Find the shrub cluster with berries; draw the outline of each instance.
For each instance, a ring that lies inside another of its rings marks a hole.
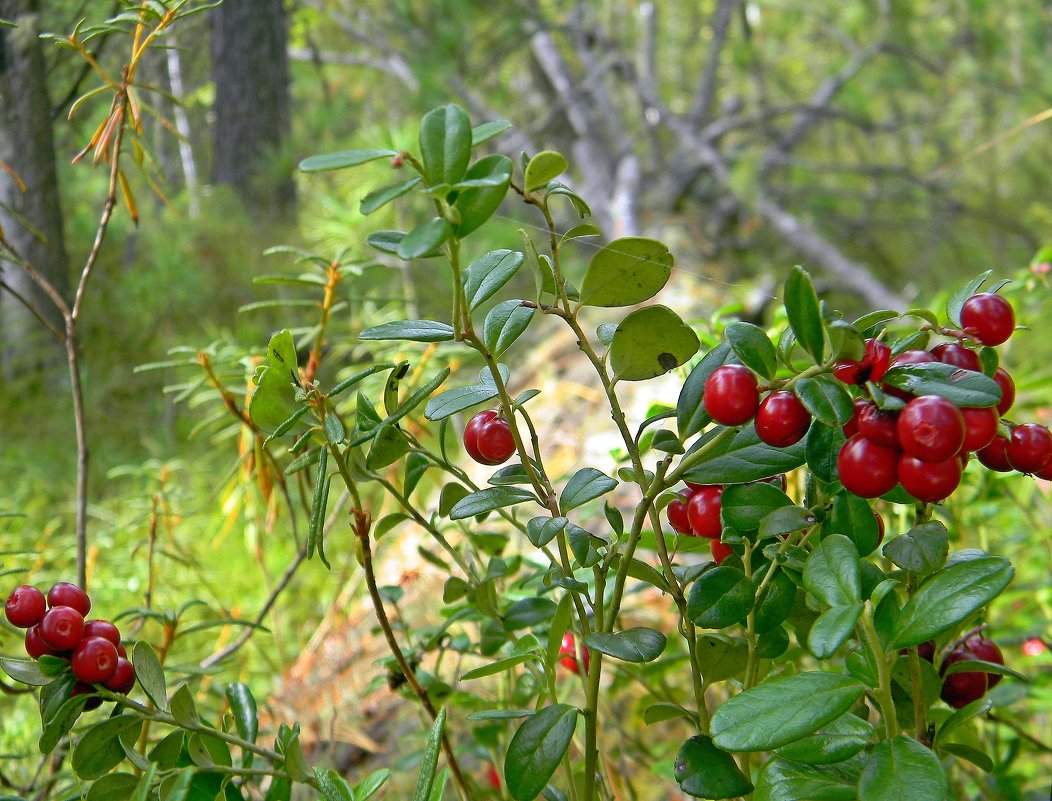
[[[88,593],[72,583],[58,582],[45,595],[36,586],[19,585],[8,596],[5,606],[6,619],[13,625],[26,630],[25,651],[36,661],[47,655],[66,661],[77,682],[73,687],[71,695],[93,694],[95,685],[100,685],[113,692],[127,694],[134,687],[136,679],[134,668],[129,660],[118,629],[112,622],[99,619],[85,620],[92,606]],[[101,698],[90,698],[84,709],[96,708],[102,704]]]

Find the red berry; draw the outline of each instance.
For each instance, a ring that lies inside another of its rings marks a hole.
[[[516,450],[510,427],[506,420],[500,418],[495,410],[485,410],[474,415],[465,427],[464,438],[465,449],[474,461],[487,465],[503,464]]]
[[[897,426],[899,445],[908,453],[924,461],[939,462],[950,459],[960,451],[965,437],[964,419],[958,407],[947,399],[937,396],[923,396],[909,401],[898,417]]]
[[[123,658],[127,658],[127,654],[125,646],[121,643],[118,643],[116,646],[119,656]]]
[[[722,425],[729,426],[736,426],[747,422],[755,416],[759,407],[759,394],[757,377],[749,369],[741,365],[725,365],[716,369],[706,381],[703,398],[704,408],[713,420]]]
[[[890,363],[889,369],[902,366],[915,364],[930,363],[938,361],[932,354],[925,350],[914,349],[902,352],[893,358]],[[886,384],[882,384],[882,389],[888,394],[907,401],[915,395],[907,391],[890,386]]]
[[[576,655],[575,637],[572,632],[566,632],[563,636],[559,653],[560,655],[559,663],[575,674],[580,674],[580,666],[577,660]],[[587,672],[589,665],[589,653],[587,647],[582,645],[581,652],[581,657],[584,669]]]
[[[979,660],[1001,665],[1006,664],[1002,653],[996,644],[980,635],[974,635],[965,641],[964,648],[971,651]],[[988,688],[991,689],[1002,680],[1002,674],[987,673]]]
[[[1033,473],[1044,469],[1052,460],[1052,433],[1044,426],[1034,423],[1028,423],[1013,427],[1006,449],[1007,460],[1014,469],[1024,473]]]
[[[885,536],[885,523],[882,517],[874,511],[874,517],[877,524],[878,532],[878,538],[877,547],[881,544]]]
[[[714,560],[717,565],[721,564],[725,559],[733,553],[733,551],[731,547],[717,540],[710,540],[710,551]]]
[[[979,450],[976,454],[980,462],[989,469],[1000,472],[1009,472],[1013,469],[1007,458],[1007,452],[1008,440],[997,434],[992,441],[985,447]]]
[[[933,664],[935,651],[935,644],[933,640],[929,640],[917,645],[918,657]],[[908,655],[910,649],[906,648],[901,648],[898,653],[901,655]]]
[[[862,409],[870,405],[870,402],[863,398],[854,400],[852,417],[849,420],[843,427],[844,436],[849,439],[859,433],[859,422]]]
[[[965,423],[965,437],[961,452],[970,452],[979,450],[988,446],[996,435],[999,416],[995,408],[961,408],[961,413]]]
[[[991,293],[980,293],[969,298],[962,306],[960,316],[962,325],[965,330],[974,333],[981,342],[988,346],[1000,345],[1009,339],[1015,327],[1015,319],[1011,305],[1001,296]]]
[[[71,693],[71,697],[82,695],[90,695],[95,693],[94,687],[90,684],[83,682],[77,682],[74,687]],[[98,697],[93,697],[88,699],[83,708],[84,711],[90,711],[102,706],[103,700]]]
[[[1002,390],[1002,397],[996,407],[998,414],[1002,416],[1011,408],[1014,403],[1016,395],[1015,384],[1010,374],[1003,367],[998,367],[995,373],[994,378]]]
[[[799,441],[807,432],[811,422],[811,415],[797,397],[790,391],[775,391],[766,396],[760,404],[756,415],[755,426],[760,439],[765,443],[774,447],[787,447]]]
[[[973,350],[959,343],[944,343],[932,348],[931,353],[941,362],[976,372],[982,372],[982,365],[978,354]]]
[[[500,790],[501,786],[501,782],[499,773],[496,767],[491,764],[488,769],[487,776],[487,784],[493,789]]]
[[[669,523],[673,530],[681,534],[691,534],[692,532],[689,522],[687,510],[687,500],[684,498],[671,501],[666,509],[666,511]]]
[[[890,356],[890,348],[885,344],[875,339],[868,339],[866,343],[863,357],[860,361],[846,360],[838,361],[833,371],[835,377],[845,383],[855,385],[862,385],[868,381],[879,382],[882,378],[888,367]]]
[[[5,604],[5,613],[8,621],[14,626],[27,629],[39,623],[46,611],[46,604],[44,596],[40,590],[30,585],[20,585],[11,592]]]
[[[700,536],[712,539],[718,539],[722,533],[721,506],[722,486],[712,486],[697,492],[690,500],[687,505],[688,521],[694,534]]]
[[[53,606],[44,616],[39,625],[41,637],[48,646],[59,651],[71,650],[79,644],[82,638],[84,623],[83,617],[78,610],[65,606]]]
[[[58,582],[50,589],[47,595],[47,601],[50,608],[64,606],[72,608],[79,612],[82,617],[87,615],[91,607],[91,602],[86,592],[72,583],[64,582]]]
[[[84,640],[90,637],[101,637],[111,642],[115,647],[121,645],[121,636],[119,630],[112,622],[104,620],[90,620],[85,623],[83,635]]]
[[[116,668],[111,678],[104,683],[104,686],[111,691],[123,694],[129,693],[134,687],[136,681],[136,677],[134,669],[130,661],[122,656],[119,656],[116,663]]]
[[[960,485],[962,469],[960,461],[954,457],[944,461],[934,462],[923,461],[909,454],[902,454],[898,466],[898,477],[904,489],[912,496],[923,502],[932,503],[945,499]]]
[[[116,670],[118,657],[116,648],[112,642],[101,637],[91,637],[83,639],[74,651],[71,663],[74,675],[78,680],[93,684],[102,683],[112,678]]]
[[[1034,477],[1048,481],[1052,481],[1052,461],[1044,468],[1034,473]]]
[[[26,632],[25,637],[25,649],[28,655],[34,659],[38,659],[43,655],[59,655],[59,651],[50,647],[43,639],[40,633],[40,625],[31,626]]]
[[[897,449],[899,445],[897,431],[898,412],[880,409],[873,403],[868,403],[860,409],[858,416],[858,432],[868,440],[883,447]]]
[[[838,454],[837,465],[840,481],[849,492],[864,498],[878,497],[892,490],[898,482],[897,468],[899,454],[897,450],[882,447],[871,442],[861,435],[856,435],[846,442]]]

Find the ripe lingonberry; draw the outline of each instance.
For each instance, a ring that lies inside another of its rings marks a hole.
[[[931,353],[941,362],[976,372],[982,372],[982,365],[978,354],[973,350],[959,343],[943,343],[932,348]]]
[[[118,655],[114,644],[108,640],[101,637],[89,637],[81,641],[74,651],[71,662],[74,675],[78,680],[93,684],[102,683],[112,678],[117,668]]]
[[[940,668],[940,673],[944,678],[941,694],[942,699],[951,706],[958,709],[982,697],[992,685],[996,684],[995,675],[981,671],[968,671],[946,675],[947,669],[952,665],[962,661],[977,660],[997,662],[1001,652],[994,646],[996,653],[985,647],[981,656],[969,648],[969,643],[979,638],[971,638],[963,644],[958,646],[945,657]],[[1003,656],[998,663],[1003,664]]]
[[[905,453],[899,459],[898,476],[903,488],[911,495],[921,501],[928,503],[934,503],[949,497],[960,484],[962,472],[961,462],[955,456],[940,462],[927,462]]]
[[[85,623],[83,635],[84,640],[90,637],[101,637],[111,642],[115,647],[121,645],[121,636],[119,630],[112,622],[104,620],[90,620]]]
[[[870,339],[866,341],[864,354],[861,360],[839,360],[834,368],[833,373],[836,378],[845,383],[855,385],[862,385],[868,381],[879,382],[888,368],[890,357],[890,348],[885,344],[875,339]]]
[[[82,617],[87,615],[91,607],[90,599],[85,591],[72,583],[64,582],[58,582],[50,589],[47,595],[47,600],[49,607],[67,606],[74,609],[80,613]]]
[[[787,447],[799,441],[807,432],[811,422],[811,415],[794,393],[787,391],[775,391],[766,396],[760,404],[756,415],[755,426],[760,439],[765,443],[774,447]]]
[[[95,693],[95,689],[92,685],[85,682],[77,682],[74,687],[71,693],[71,697],[82,695],[91,695]],[[96,709],[102,705],[103,701],[100,697],[92,697],[87,700],[83,708],[84,711],[90,711]]]
[[[736,426],[747,422],[755,416],[759,407],[759,394],[757,378],[752,371],[741,365],[725,365],[716,369],[708,378],[705,383],[703,402],[706,411],[715,422],[727,426]]]
[[[719,566],[725,559],[733,553],[732,548],[717,540],[710,540],[710,551],[714,561]]]
[[[82,639],[84,620],[79,611],[67,606],[53,606],[44,616],[39,625],[39,631],[45,643],[52,648],[58,651],[70,650],[76,647]]]
[[[28,585],[20,585],[13,590],[8,597],[5,606],[5,613],[8,621],[14,626],[27,629],[39,623],[46,611],[46,604],[44,596],[38,588]]]
[[[878,538],[877,547],[879,547],[883,540],[886,532],[884,519],[874,511],[874,517],[877,525],[878,533]]]
[[[963,328],[972,333],[984,344],[988,346],[1000,345],[1009,339],[1015,327],[1015,319],[1011,305],[1001,296],[991,293],[980,293],[969,298],[962,306],[960,317]]]
[[[933,640],[928,640],[916,646],[919,658],[933,664],[935,652],[935,644]],[[901,655],[908,655],[910,649],[906,648],[901,648],[898,653]]]
[[[43,655],[59,655],[59,651],[50,647],[42,638],[39,625],[35,625],[26,630],[25,641],[25,649],[28,655],[34,659],[38,659]]]
[[[859,398],[854,401],[852,415],[848,422],[843,426],[843,433],[848,440],[859,433],[859,426],[860,416],[863,409],[870,405],[870,402],[864,398]]]
[[[868,498],[878,497],[892,490],[898,482],[897,472],[899,451],[882,447],[873,443],[859,434],[847,441],[838,453],[837,464],[838,474],[841,482],[848,491],[861,497]]]
[[[499,416],[495,410],[485,410],[474,415],[465,427],[464,438],[464,446],[471,458],[482,464],[495,465],[503,463],[515,452],[515,445],[509,423]]]
[[[1034,423],[1026,423],[1012,428],[1011,435],[1006,448],[1006,456],[1010,465],[1019,472],[1032,473],[1042,470],[1052,461],[1052,433],[1044,426]]]
[[[1007,458],[1007,452],[1008,440],[996,434],[992,441],[985,447],[977,451],[976,455],[980,462],[989,469],[999,472],[1009,472],[1013,469]]]
[[[721,511],[723,486],[710,486],[696,492],[687,505],[688,520],[692,531],[696,535],[711,539],[718,539],[722,532]]]
[[[889,369],[908,365],[937,362],[937,360],[931,353],[925,350],[917,349],[902,352],[893,358],[890,363]],[[893,387],[885,383],[881,385],[882,389],[888,394],[903,400],[908,400],[914,396],[913,393]]]
[[[487,784],[493,789],[500,790],[501,786],[501,782],[499,773],[496,767],[491,764],[488,769],[487,776]]]
[[[997,645],[990,640],[986,639],[980,634],[969,637],[962,646],[971,652],[976,659],[1000,665],[1005,665],[1004,657]],[[988,688],[992,689],[1003,678],[1001,674],[987,673],[987,680]]]
[[[134,687],[136,680],[136,676],[134,668],[129,660],[119,655],[116,665],[116,668],[111,678],[104,683],[104,686],[111,691],[123,694],[129,693]]]
[[[898,416],[897,427],[899,444],[906,453],[926,461],[939,462],[950,459],[960,451],[965,437],[964,419],[958,407],[950,401],[942,397],[929,395],[910,400]]]
[[[1014,381],[1009,373],[1002,367],[998,367],[994,375],[994,379],[1000,387],[1002,392],[1002,396],[996,407],[998,414],[1002,416],[1013,406],[1016,395],[1016,391]]]
[[[1041,470],[1035,472],[1034,475],[1037,478],[1042,479],[1048,481],[1052,481],[1052,461],[1046,467]]]
[[[668,521],[673,530],[681,534],[691,534],[692,532],[689,522],[687,510],[687,499],[681,494],[681,498],[671,501],[666,509]]]
[[[986,447],[996,435],[999,416],[995,408],[961,408],[961,413],[965,423],[965,438],[962,447],[962,452],[976,451]]]
[[[897,449],[899,446],[897,430],[898,413],[890,410],[882,410],[872,403],[868,403],[860,409],[858,416],[858,432],[868,440],[883,447]]]
[[[563,636],[559,652],[560,656],[559,663],[575,674],[580,674],[580,666],[576,657],[576,649],[575,638],[572,632],[566,632]],[[583,668],[587,673],[589,666],[589,653],[587,647],[582,644],[581,651],[581,660],[583,663]]]

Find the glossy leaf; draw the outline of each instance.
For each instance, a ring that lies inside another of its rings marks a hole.
[[[550,620],[556,610],[556,603],[546,597],[531,597],[517,601],[510,606],[504,617],[504,625],[506,630],[511,631],[532,627]]]
[[[231,710],[239,737],[249,742],[255,743],[258,735],[259,723],[256,702],[248,685],[240,682],[231,682],[226,686],[225,694]],[[250,766],[253,753],[245,751],[242,758],[244,767]]]
[[[822,363],[824,352],[824,335],[819,304],[811,278],[801,267],[797,266],[791,272],[785,283],[783,297],[788,318],[798,342],[812,357],[816,363]]]
[[[86,796],[87,801],[127,801],[132,795],[139,781],[139,777],[124,773],[114,773],[103,776],[93,783]],[[174,796],[170,795],[166,798],[170,799]]]
[[[368,215],[378,210],[388,203],[408,192],[420,183],[421,178],[417,176],[406,180],[394,183],[368,193],[360,202],[359,208],[362,215]]]
[[[152,647],[146,641],[138,641],[131,651],[131,661],[135,670],[136,677],[140,687],[160,710],[167,710],[167,692],[163,669]]]
[[[754,786],[740,769],[731,754],[716,747],[709,737],[698,735],[687,740],[679,750],[675,761],[674,776],[684,793],[697,798],[708,799],[725,799],[741,797],[750,794]]]
[[[587,467],[579,470],[569,479],[560,496],[560,508],[565,512],[569,511],[602,496],[616,488],[618,482],[595,468]]]
[[[122,733],[135,731],[135,737],[142,726],[142,719],[132,715],[119,715],[95,724],[78,740],[72,754],[71,765],[75,774],[83,780],[94,780],[106,774],[124,761],[125,753],[121,740]]]
[[[469,118],[462,108],[453,103],[429,111],[420,122],[419,143],[426,181],[433,186],[444,183],[453,184],[463,179],[467,171],[472,143],[472,132]]]
[[[948,555],[948,530],[939,520],[917,525],[897,538],[893,538],[884,545],[882,552],[884,556],[901,569],[921,575],[928,575],[942,568]]]
[[[726,487],[721,498],[721,513],[724,524],[742,532],[752,531],[758,529],[761,521],[775,509],[791,505],[792,501],[778,488],[770,484],[761,483],[737,484]]]
[[[568,166],[567,160],[562,154],[555,151],[543,151],[538,153],[529,160],[524,172],[524,184],[526,192],[531,192],[546,185],[565,171]]]
[[[535,496],[529,491],[515,487],[504,486],[486,488],[470,494],[455,503],[450,511],[450,518],[454,520],[462,519],[486,513],[497,509],[531,500],[537,501]]]
[[[730,441],[710,452],[704,461],[688,470],[683,477],[687,481],[704,484],[727,484],[754,481],[790,471],[803,464],[805,443],[802,441],[786,448],[773,447],[760,441],[754,426],[750,425],[736,433]]]
[[[868,758],[858,784],[858,801],[901,801],[906,798],[916,801],[944,801],[948,789],[946,776],[936,754],[909,736],[899,735],[893,739],[879,742]]]
[[[596,632],[585,637],[585,643],[590,649],[624,661],[641,663],[653,661],[664,651],[667,641],[664,635],[653,629],[642,627],[636,627],[614,632]]]
[[[839,763],[852,757],[868,745],[874,729],[871,724],[853,714],[848,713],[830,722],[814,734],[777,749],[776,753],[780,756],[793,761],[810,765],[825,765]]]
[[[720,633],[705,633],[698,637],[698,646],[699,662],[703,667],[704,679],[709,684],[742,675],[746,667],[748,659],[748,644],[743,638],[730,636]]]
[[[581,287],[581,303],[588,306],[617,307],[638,304],[650,299],[665,286],[670,276],[674,259],[666,245],[656,240],[638,237],[627,237],[612,241],[596,253],[590,263]]]
[[[426,320],[410,320],[390,322],[366,329],[359,334],[360,339],[370,341],[401,340],[420,342],[433,342],[452,341],[454,331],[448,323]]]
[[[532,801],[539,795],[554,773],[570,744],[577,722],[577,709],[565,704],[553,704],[542,709],[521,724],[509,744],[504,763],[505,778],[509,792],[516,801]]]
[[[687,362],[698,349],[699,339],[692,329],[682,321],[676,313],[664,306],[655,305],[636,310],[623,319],[616,329],[610,348],[610,360],[614,375],[621,380],[635,381],[644,380],[661,375]]]
[[[837,380],[824,377],[816,378],[801,378],[794,386],[794,392],[814,418],[829,426],[846,424],[853,414],[853,400],[843,384]]]
[[[21,683],[33,686],[44,686],[52,682],[52,677],[43,673],[35,660],[19,659],[7,657],[0,657],[0,666],[9,677]]]
[[[832,656],[851,634],[863,610],[863,603],[858,603],[833,607],[821,614],[814,622],[808,634],[808,648],[818,659],[826,659]]]
[[[434,781],[438,758],[441,747],[442,736],[446,715],[446,708],[441,708],[435,718],[422,758],[417,782],[412,801],[428,801]]]
[[[718,629],[730,626],[744,619],[753,608],[755,601],[755,589],[752,583],[740,569],[725,565],[716,567],[703,573],[694,583],[689,594],[687,604],[687,615],[699,627]]]
[[[736,321],[729,324],[725,330],[725,337],[740,362],[765,379],[773,378],[777,369],[778,359],[775,347],[763,330],[757,326],[746,322]]]
[[[480,159],[468,169],[464,179],[471,181],[476,181],[488,179],[499,181],[496,185],[473,188],[461,191],[454,205],[460,214],[461,221],[456,227],[456,235],[463,239],[483,224],[494,214],[506,195],[510,184],[513,166],[510,159],[502,155],[492,155]]]
[[[825,605],[833,607],[855,604],[861,601],[859,555],[851,541],[843,535],[833,534],[822,540],[809,557],[803,575],[804,587]]]
[[[507,671],[532,659],[537,659],[534,654],[527,653],[502,659],[465,672],[460,676],[460,680],[465,681],[469,681],[480,678],[486,677]],[[510,717],[520,717],[523,715],[515,714]]]
[[[857,801],[857,776],[849,774],[842,766],[828,767],[816,767],[775,758],[765,764],[758,779],[752,801]]]
[[[66,737],[81,714],[89,697],[85,695],[77,695],[69,698],[63,702],[53,716],[44,724],[41,735],[38,741],[38,748],[42,754],[50,754],[62,739]]]
[[[524,305],[521,300],[508,300],[495,305],[487,315],[483,327],[483,339],[488,349],[498,358],[506,352],[510,347],[526,330],[533,318],[536,309]]]
[[[506,249],[500,249],[489,252],[472,262],[467,269],[464,277],[465,293],[469,308],[473,310],[497,293],[515,274],[524,261],[523,253]]]
[[[879,533],[877,521],[869,504],[866,500],[843,490],[835,496],[831,515],[827,519],[825,526],[827,531],[844,535],[852,541],[861,556],[869,555],[877,546]]]
[[[506,120],[499,119],[474,126],[471,131],[471,146],[475,147],[495,137],[508,130],[512,127],[512,123]]]
[[[434,421],[442,420],[468,408],[493,399],[499,394],[496,384],[488,368],[479,373],[479,384],[463,387],[458,387],[445,391],[431,398],[426,405],[424,414],[427,419]],[[510,374],[506,366],[499,364],[498,369],[506,384]]]
[[[762,539],[785,535],[796,531],[800,531],[811,527],[817,522],[813,513],[808,510],[798,506],[787,506],[776,509],[765,516],[758,527],[758,537]]]
[[[957,292],[952,295],[948,301],[946,310],[948,319],[954,324],[958,326],[961,324],[960,317],[961,310],[965,302],[978,291],[986,281],[992,274],[994,270],[987,270],[969,282]]]
[[[408,260],[427,257],[434,254],[437,248],[441,246],[453,233],[453,227],[448,221],[439,217],[435,217],[430,220],[417,226],[404,237],[398,244],[396,254],[400,259]]]
[[[356,150],[348,150],[313,156],[303,159],[299,164],[300,171],[307,173],[337,170],[353,167],[383,158],[390,158],[399,154],[395,151],[380,149],[360,149]]]
[[[883,381],[891,386],[903,389],[915,395],[938,395],[951,401],[959,407],[994,407],[1001,399],[1001,389],[995,380],[982,373],[962,369],[954,365],[935,362],[900,366],[889,369]]]

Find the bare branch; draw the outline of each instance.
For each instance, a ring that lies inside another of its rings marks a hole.
[[[713,15],[712,22],[713,35],[710,41],[705,68],[700,78],[687,117],[694,126],[703,124],[709,117],[711,108],[716,95],[718,71],[723,48],[726,42],[733,13],[738,0],[720,0]]]

